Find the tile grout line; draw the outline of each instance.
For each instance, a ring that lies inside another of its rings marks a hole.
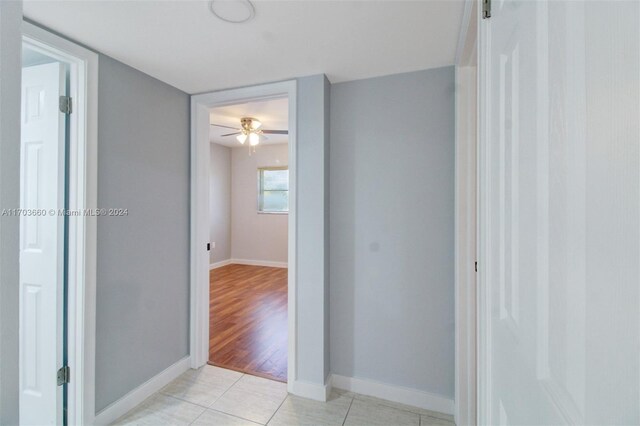
[[[264,425],[260,423],[253,420],[249,419],[236,415],[212,408],[206,408],[205,412],[209,410],[214,412],[219,413],[232,417],[246,421],[257,425],[261,425],[264,426]]]
[[[289,397],[289,393],[287,391],[287,394],[283,400],[279,405],[278,407],[271,416],[265,424],[266,426],[272,420],[276,413],[277,413],[284,403]]]
[[[202,405],[191,402],[175,396],[173,395],[165,394],[163,393],[162,395],[176,400],[181,402],[196,406],[197,407],[206,409],[206,407],[202,406]],[[153,395],[156,396],[157,394]]]
[[[155,394],[160,394],[204,409],[204,411],[195,419],[190,423],[190,425],[194,423],[205,412],[209,410],[225,415],[253,423],[257,425],[262,425],[262,423],[220,410],[211,407],[219,400],[231,389],[245,376],[248,374],[244,373],[241,373],[241,376],[237,379],[213,402],[209,405],[204,405],[190,401],[174,395],[162,392],[162,389]],[[276,413],[288,397],[288,394],[287,394],[276,410]],[[275,415],[275,411],[271,417],[270,417],[268,421]],[[192,380],[193,383],[197,380]],[[270,378],[265,380],[271,380]]]
[[[262,425],[262,424],[253,420],[249,419],[229,413],[213,408],[212,408],[215,403],[219,400],[232,388],[245,376],[248,375],[245,373],[241,373],[241,376],[230,386],[212,403],[209,406],[205,407],[205,411],[209,410],[236,418],[247,421],[253,423],[257,425]],[[221,368],[220,366],[215,368]]]
[[[240,377],[229,386],[223,393],[210,404],[205,408],[209,409],[210,408],[218,401],[232,388],[246,375],[243,372]]]
[[[161,395],[169,397],[177,400],[183,402],[202,408],[207,408],[207,407],[201,404],[186,400],[187,399],[185,399],[171,394],[159,392],[155,395]]]
[[[366,395],[354,393],[354,398],[360,401],[365,403],[369,403],[380,406],[400,411],[405,413],[416,414],[419,418],[420,426],[422,423],[422,417],[427,417],[439,421],[444,421],[452,424],[452,426],[456,426],[454,421],[438,416],[427,414],[422,413],[417,410],[413,411],[410,406],[405,406],[402,404],[374,397],[370,397]],[[366,397],[363,399],[357,397],[358,395]],[[370,398],[376,398],[374,399],[368,399]],[[445,415],[444,413],[441,414]]]
[[[189,424],[189,425],[193,425],[207,410],[206,408],[190,423]]]
[[[164,388],[158,391],[154,394],[152,396],[158,395],[162,395],[171,397],[178,400],[194,405],[207,409],[209,409],[216,402],[244,376],[244,373],[239,378],[234,381],[224,392],[209,405],[205,405],[188,400],[183,398],[163,391]],[[190,381],[195,383],[195,380]]]
[[[351,408],[353,403],[355,399],[355,395],[353,396],[352,396],[350,404],[348,409],[345,415],[345,418],[343,419],[342,426],[344,426],[345,423]]]
[[[167,393],[163,392],[166,386],[161,389],[154,394],[150,397],[148,399],[155,396],[160,395],[166,396],[185,403],[193,405],[197,407],[203,408],[203,410],[193,421],[188,424],[191,425],[194,423],[216,402],[244,376],[243,372],[240,377],[233,382],[214,402],[207,406],[192,402],[174,395]],[[231,415],[232,416],[244,420],[250,421],[250,420]],[[231,414],[221,412],[217,410],[213,410],[227,415]],[[190,382],[194,383],[198,380],[190,380]]]
[[[289,395],[287,392],[287,394],[276,410],[266,423],[263,424],[250,419],[248,419],[216,409],[211,407],[219,400],[237,383],[245,376],[253,377],[257,377],[257,378],[266,380],[273,381],[272,379],[266,379],[255,376],[250,375],[246,373],[242,373],[242,376],[237,380],[215,401],[207,408],[214,411],[228,415],[260,425],[265,425],[272,419],[275,414],[280,408]]]
[[[189,423],[189,425],[193,424],[206,410],[206,408],[198,404],[196,404],[192,402],[184,400],[175,396],[163,393],[159,391],[152,395],[152,397],[154,397],[160,395],[170,398],[174,399],[183,403],[188,403],[186,404],[192,405],[199,408],[203,408],[203,410],[193,421]]]
[[[354,398],[360,401],[364,402],[368,402],[390,408],[409,413],[416,414],[420,416],[425,416],[444,421],[453,422],[450,419],[439,416],[424,413],[425,410],[430,412],[437,413],[443,416],[451,416],[444,413],[437,412],[432,410],[423,409],[418,407],[408,406],[404,404],[392,401],[366,395],[362,394],[354,393]],[[358,395],[366,397],[363,399],[357,397]]]

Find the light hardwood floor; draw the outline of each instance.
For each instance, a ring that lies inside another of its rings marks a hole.
[[[287,378],[287,269],[257,266],[231,264],[210,271],[210,333],[209,364],[279,381],[285,382]]]

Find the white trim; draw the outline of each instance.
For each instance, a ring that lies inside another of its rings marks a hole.
[[[190,358],[187,356],[159,373],[102,410],[96,415],[95,420],[92,424],[99,425],[106,425],[110,424],[140,404],[146,399],[153,395],[182,374],[190,368]]]
[[[210,264],[209,269],[212,270],[228,265],[233,263],[232,260],[233,259],[227,259],[225,260],[213,263]]]
[[[323,402],[327,402],[332,386],[332,382],[330,377],[326,384],[324,385],[303,381],[294,381],[289,388],[291,388],[290,393],[305,398]]]
[[[491,282],[488,278],[488,268],[483,266],[486,262],[486,256],[489,251],[487,235],[491,234],[492,230],[488,216],[488,211],[490,195],[488,189],[487,145],[490,137],[489,133],[490,105],[488,94],[490,87],[490,68],[489,55],[491,46],[490,33],[492,19],[481,19],[481,8],[478,8],[478,20],[480,21],[478,31],[478,98],[477,102],[478,120],[477,175],[478,182],[477,215],[478,224],[477,233],[477,255],[479,266],[477,277],[477,330],[477,341],[476,345],[477,355],[477,414],[478,424],[491,424],[491,351],[489,346],[491,339],[491,313],[490,306]]]
[[[288,262],[266,261],[259,260],[241,259],[231,259],[229,263],[234,264],[246,265],[259,266],[272,267],[279,268],[288,268]]]
[[[394,402],[451,415],[454,413],[454,402],[452,399],[439,395],[419,390],[387,384],[371,380],[337,375],[333,374],[331,378],[332,386],[336,388],[357,393],[364,395],[371,396]]]
[[[210,169],[209,112],[211,108],[259,99],[277,98],[287,96],[289,109],[289,137],[288,148],[290,188],[289,192],[288,250],[288,388],[291,393],[297,376],[296,358],[297,306],[296,287],[297,183],[296,167],[297,163],[297,86],[296,79],[282,82],[196,95],[191,96],[191,214],[190,253],[191,263],[190,342],[191,368],[197,368],[207,363],[209,347],[209,281],[208,276],[209,252],[205,249],[209,232],[209,179]]]
[[[78,45],[27,22],[22,22],[23,43],[34,49],[69,65],[70,73],[70,93],[74,103],[74,112],[70,115],[69,190],[69,208],[81,210],[97,208],[97,174],[98,74],[98,55]],[[68,424],[93,423],[95,388],[95,297],[96,275],[96,218],[92,216],[69,216],[69,239],[68,246],[69,262],[68,285],[68,364],[71,369],[73,379],[68,386]]]
[[[474,263],[477,259],[476,248],[477,221],[476,206],[477,183],[476,172],[477,121],[476,117],[476,80],[477,72],[475,66],[456,67],[456,149],[455,222],[455,394],[456,407],[455,418],[457,424],[476,424],[476,276]]]
[[[467,47],[467,39],[469,28],[473,13],[473,7],[477,0],[465,0],[462,20],[456,48],[455,57],[455,65],[462,65],[462,61],[464,52]]]
[[[476,275],[474,263],[477,259],[477,170],[477,55],[475,55],[477,40],[477,2],[473,0],[466,0],[465,9],[464,28],[460,36],[455,70],[456,86],[456,105],[455,204],[455,378],[455,420],[457,424],[477,424],[477,404],[476,311]]]
[[[258,266],[273,267],[278,268],[288,268],[288,262],[269,261],[261,260],[239,259],[228,259],[222,261],[216,262],[209,265],[209,269],[211,270],[215,269],[231,264],[247,265]]]

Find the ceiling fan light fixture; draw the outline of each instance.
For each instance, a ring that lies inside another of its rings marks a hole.
[[[241,127],[245,132],[249,132],[257,130],[258,128],[262,126],[262,122],[257,119],[250,117],[242,117],[241,120]]]
[[[259,139],[260,139],[258,134],[253,132],[249,134],[249,141],[251,146],[255,146],[259,144]]]
[[[261,130],[262,124],[260,120],[250,117],[242,117],[240,120],[240,128],[237,128],[222,124],[210,123],[213,126],[231,129],[235,130],[235,132],[219,135],[222,137],[226,137],[235,136],[237,141],[243,146],[248,141],[251,148],[250,152],[255,152],[255,147],[261,142],[263,142],[269,139],[265,134],[274,135],[284,135],[288,134],[288,130],[272,130],[274,129]]]

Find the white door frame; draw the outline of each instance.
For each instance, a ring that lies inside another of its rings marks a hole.
[[[477,215],[478,219],[477,254],[480,266],[477,277],[477,385],[477,414],[478,424],[489,424],[491,377],[491,352],[489,347],[491,327],[491,316],[489,299],[490,293],[487,271],[482,265],[487,263],[486,255],[489,251],[487,235],[492,232],[488,218],[489,195],[486,189],[488,178],[487,155],[487,145],[490,138],[489,125],[489,114],[490,102],[487,94],[490,87],[490,80],[489,59],[490,45],[489,32],[491,24],[491,19],[479,19],[478,38],[478,117],[478,149],[477,153],[478,199]]]
[[[96,216],[80,214],[68,216],[68,331],[68,365],[71,370],[71,379],[67,389],[68,424],[91,424],[95,416],[95,305],[96,273]],[[69,90],[73,103],[73,111],[70,116],[69,131],[69,195],[69,210],[83,212],[97,207],[97,155],[98,55],[91,51],[28,22],[22,22],[23,44],[34,50],[56,59],[68,65],[70,74]]]
[[[210,126],[210,109],[216,107],[250,101],[288,96],[289,141],[288,145],[289,181],[288,250],[288,388],[290,392],[296,378],[296,313],[297,309],[296,282],[297,191],[296,118],[297,104],[297,80],[287,81],[195,95],[191,97],[191,214],[190,257],[191,261],[190,342],[191,368],[198,368],[206,364],[209,354],[209,253],[206,249],[210,234],[209,228]]]
[[[456,67],[456,119],[466,120],[456,124],[456,180],[455,273],[455,296],[456,340],[455,389],[455,424],[466,425],[476,424],[476,329],[477,325],[476,310],[476,289],[477,283],[475,265],[477,258],[476,244],[477,226],[476,203],[477,205],[476,152],[477,141],[476,122],[472,117],[476,112],[476,68],[471,66]]]
[[[478,141],[477,120],[477,42],[478,2],[474,0],[466,0],[462,25],[456,55],[456,140],[455,231],[455,396],[454,418],[458,425],[477,425],[477,362],[476,351],[477,319],[476,313],[477,295],[476,291],[477,285],[475,266],[477,255],[477,145]]]

